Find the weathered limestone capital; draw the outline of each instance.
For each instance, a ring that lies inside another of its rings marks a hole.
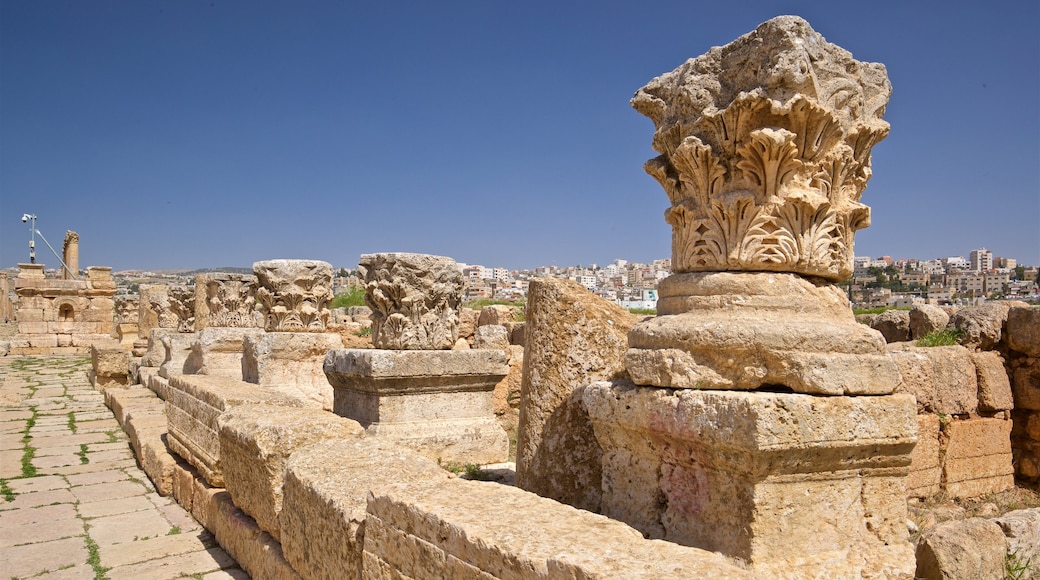
[[[461,272],[452,258],[410,253],[380,253],[362,255],[359,264],[359,270],[366,284],[365,302],[372,310],[372,340],[375,348],[397,350],[450,350],[459,336],[459,310],[464,282]]]
[[[848,52],[828,42],[799,17],[779,16],[725,46],[716,48],[653,80],[635,94],[631,105],[655,122],[654,149],[662,154],[644,166],[663,186],[671,202],[665,218],[672,227],[672,275],[659,285],[658,316],[633,327],[625,363],[634,383],[661,387],[740,390],[781,387],[801,393],[836,395],[891,394],[900,378],[879,333],[856,323],[846,296],[832,284],[852,275],[853,232],[869,225],[869,209],[859,201],[870,175],[870,149],[889,132],[881,117],[892,90],[883,64],[856,62]]]
[[[139,297],[135,295],[123,295],[114,297],[114,304],[116,315],[116,322],[120,324],[134,323],[136,329],[139,317]]]
[[[147,301],[149,310],[155,314],[157,328],[174,329],[180,332],[189,333],[194,331],[195,302],[193,289],[178,286],[172,287],[157,285],[150,288],[147,293],[142,291],[142,301]]]
[[[328,262],[312,260],[290,260],[281,259],[256,262],[252,267],[261,287],[256,290],[255,298],[262,304],[266,314],[265,329],[269,332],[325,332],[330,316],[328,305],[334,296],[332,290],[332,266]]]
[[[672,264],[673,272],[726,271],[766,271],[789,272],[839,281],[852,275],[853,233],[869,225],[869,208],[859,202],[870,176],[870,150],[889,132],[889,125],[881,119],[892,90],[883,64],[857,62],[848,51],[828,42],[801,18],[780,15],[725,46],[716,48],[657,78],[636,93],[630,104],[656,124],[652,148],[662,154],[644,164],[647,172],[660,182],[672,202],[665,219],[673,227]]]
[[[209,273],[197,275],[195,279],[195,330],[212,327],[243,328],[255,328],[264,326],[264,315],[260,313],[256,299],[257,277],[231,273]]]

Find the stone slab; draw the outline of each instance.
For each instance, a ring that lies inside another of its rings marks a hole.
[[[256,335],[246,334],[243,343],[242,376],[244,381],[268,387],[307,401],[312,405],[328,410],[333,410],[333,390],[323,370],[324,357],[330,350],[343,348],[342,338],[338,334],[317,332],[271,332]]]
[[[346,440],[364,436],[364,429],[356,422],[319,409],[279,407],[266,405],[239,405],[225,412],[219,419],[220,454],[224,484],[236,506],[252,517],[260,528],[280,541],[278,516],[282,508],[282,491],[286,464],[293,452],[302,447],[325,439]]]
[[[223,486],[219,457],[218,418],[220,414],[232,407],[243,404],[263,404],[288,407],[303,407],[307,404],[301,399],[288,395],[276,390],[224,377],[203,375],[173,375],[170,380],[166,406],[168,429],[167,446],[193,466],[214,486]]]
[[[373,489],[368,502],[364,548],[364,577],[446,578],[450,577],[487,578],[749,578],[753,575],[724,557],[701,550],[643,538],[638,532],[621,523],[507,486],[454,479],[436,483],[401,483]],[[482,506],[494,505],[508,513],[525,514],[523,518],[488,518]]]
[[[375,438],[357,441],[326,441],[315,443],[299,450],[290,457],[285,474],[282,509],[279,515],[285,557],[304,578],[358,577],[361,571],[361,557],[365,534],[367,497],[370,490],[391,481],[401,482],[432,481],[444,484],[451,475],[428,459]]]

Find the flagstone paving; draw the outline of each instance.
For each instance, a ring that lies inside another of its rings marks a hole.
[[[94,390],[88,379],[89,358],[78,356],[0,356],[0,578],[79,579],[136,579],[195,578],[207,580],[244,579],[249,576],[218,546],[212,535],[171,499],[161,497],[135,461],[126,436],[104,403],[103,393]]]

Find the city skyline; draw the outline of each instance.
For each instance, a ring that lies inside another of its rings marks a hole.
[[[454,9],[425,5],[312,5],[306,10],[271,2],[117,2],[100,5],[60,1],[40,3],[0,3],[0,259],[2,269],[28,260],[29,230],[20,215],[37,214],[39,229],[58,251],[66,229],[81,235],[81,265],[112,266],[115,270],[247,267],[255,261],[278,258],[322,259],[338,266],[354,263],[362,253],[406,251],[450,256],[460,262],[526,269],[540,265],[600,263],[622,256],[641,263],[670,256],[670,229],[662,217],[668,197],[641,166],[651,156],[652,125],[627,105],[633,93],[654,77],[754,29],[760,23],[781,13],[801,15],[829,41],[851,51],[857,60],[885,63],[894,91],[886,116],[892,134],[873,149],[873,177],[861,201],[872,208],[872,226],[856,234],[855,254],[934,259],[982,248],[1031,266],[1040,262],[1040,111],[1040,39],[1033,29],[1040,16],[1035,3],[1001,1],[935,9],[883,0],[867,13],[851,5],[758,1],[735,7],[668,2],[649,8],[616,1],[583,7],[536,2],[522,5],[459,4]],[[37,240],[38,262],[58,265]]]

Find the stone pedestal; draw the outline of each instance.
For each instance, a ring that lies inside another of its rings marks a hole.
[[[330,350],[343,348],[342,338],[338,334],[310,332],[264,332],[258,333],[246,333],[243,342],[242,367],[242,380],[267,387],[304,400],[310,404],[331,411],[333,407],[333,390],[323,370],[326,355]]]
[[[259,328],[237,328],[207,327],[195,333],[196,338],[191,347],[191,351],[184,369],[190,374],[203,374],[221,376],[242,380],[243,376],[243,362],[244,341],[246,337],[256,337],[264,332]]]
[[[457,462],[482,464],[506,461],[509,448],[508,436],[495,419],[493,412],[493,388],[509,371],[504,352],[500,350],[424,351],[398,351],[367,349],[345,349],[328,352],[323,368],[334,390],[334,413],[358,421],[369,435],[399,442],[431,458]]]
[[[159,375],[168,380],[172,375],[191,373],[192,369],[185,367],[191,352],[192,346],[197,336],[193,333],[185,333],[170,331],[159,335],[164,352],[164,358],[159,370]]]
[[[714,551],[746,561],[756,572],[769,577],[913,577],[914,559],[906,526],[905,483],[916,438],[916,411],[913,397],[903,394],[873,397],[824,397],[787,393],[678,390],[638,387],[626,382],[598,382],[585,389],[584,398],[597,438],[604,447],[602,513],[628,523],[648,536]]]

